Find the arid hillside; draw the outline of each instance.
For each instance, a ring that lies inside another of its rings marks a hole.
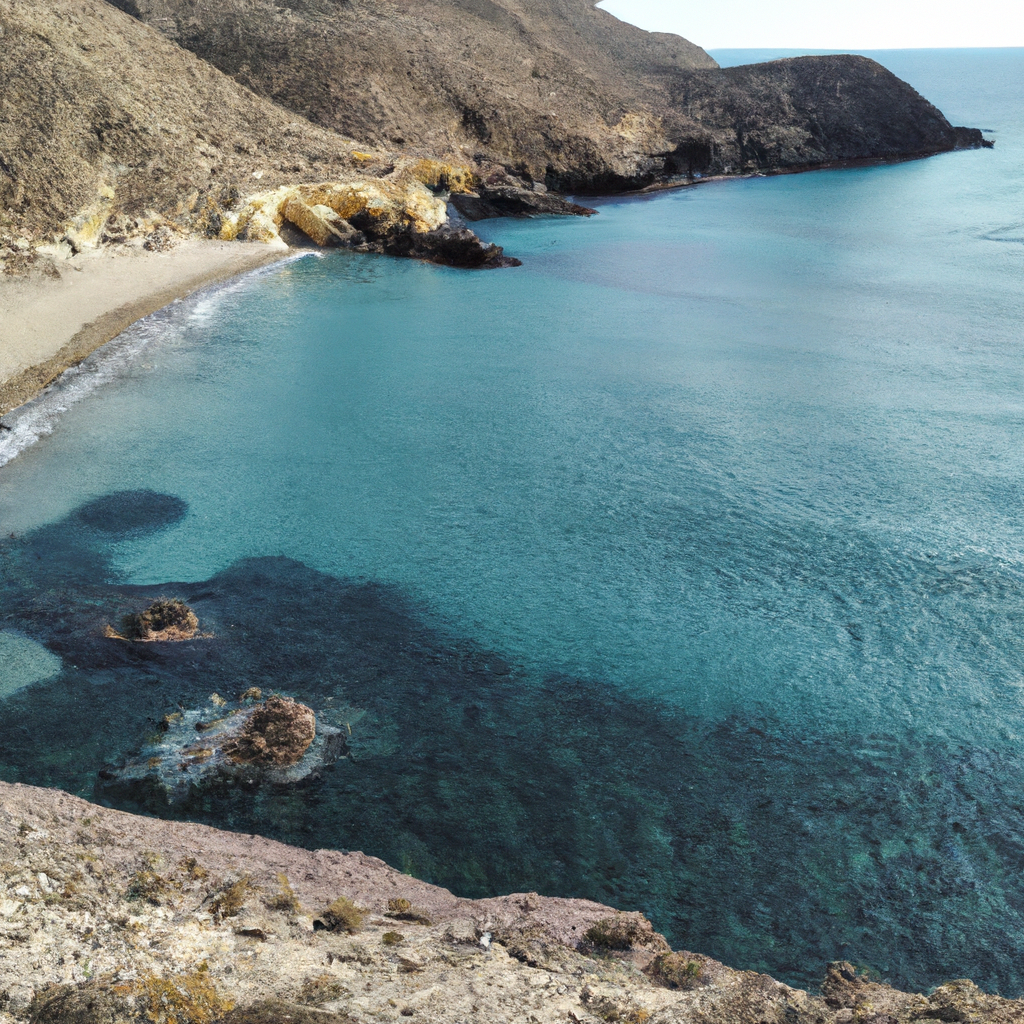
[[[257,96],[205,62],[103,0],[0,0],[0,267],[12,271],[35,258],[40,242],[60,255],[142,235],[194,234],[228,240],[277,241],[281,229],[296,230],[320,243],[427,258],[458,265],[498,264],[500,250],[482,246],[470,232],[450,227],[443,194],[470,188],[470,171],[361,146]]]
[[[722,71],[701,49],[676,36],[644,33],[579,0],[305,0],[280,8],[265,0],[116,0],[35,0],[0,0],[0,268],[13,273],[44,245],[66,252],[162,231],[273,242],[296,227],[319,242],[472,266],[508,263],[449,218],[448,196],[468,220],[498,214],[587,213],[560,200],[556,192],[628,190],[705,174],[800,169],[862,159],[900,159],[983,143],[978,131],[953,128],[936,108],[876,63],[859,57],[806,58]]]
[[[152,208],[167,210],[248,181],[265,185],[293,179],[296,174],[330,178],[353,169],[353,146],[258,97],[208,65],[102,0],[0,0],[0,220],[36,232],[49,232],[70,215],[105,200],[108,192],[116,193],[118,207],[130,217]]]
[[[460,159],[500,163],[515,174],[560,190],[613,191],[644,186],[664,174],[750,171],[815,166],[843,160],[915,156],[980,143],[980,136],[959,136],[937,109],[877,63],[858,57],[807,58],[758,66],[756,70],[721,70],[703,50],[678,36],[645,33],[580,0],[298,0],[279,6],[270,0],[112,0],[258,93],[327,127],[376,143]]]
[[[647,33],[621,22],[585,0],[307,0],[280,6],[269,0],[222,0],[201,4],[188,0],[113,0],[263,96],[338,131],[380,144],[496,161],[535,178],[543,178],[549,165],[554,173],[597,180],[602,174],[629,178],[647,167],[643,159],[668,145],[646,97],[662,95],[673,74],[690,69],[718,67],[704,51],[678,36]],[[683,117],[673,127],[677,134],[697,130]]]

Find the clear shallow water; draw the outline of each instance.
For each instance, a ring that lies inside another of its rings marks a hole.
[[[482,232],[525,260],[518,270],[476,274],[341,253],[303,259],[150,317],[16,425],[27,436],[54,429],[0,469],[0,554],[8,628],[63,657],[62,674],[12,693],[0,731],[3,776],[95,794],[98,769],[137,748],[165,711],[254,683],[278,688],[355,721],[353,757],[301,792],[209,796],[179,813],[302,843],[364,849],[468,895],[523,888],[641,907],[680,945],[808,984],[837,956],[868,964],[899,983],[925,986],[958,975],[1013,995],[1024,991],[1024,805],[1024,331],[1023,51],[888,54],[887,61],[958,122],[993,130],[998,147],[896,166],[710,184],[653,198],[602,202],[596,219],[484,223]],[[172,592],[190,598],[219,639],[185,653],[125,655],[98,638],[103,625],[147,595]],[[100,529],[82,503],[140,488],[177,496],[188,508],[157,531]]]

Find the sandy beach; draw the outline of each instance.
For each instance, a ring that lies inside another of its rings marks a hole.
[[[102,250],[83,254],[57,264],[59,278],[38,273],[22,278],[0,278],[0,416],[25,402],[57,378],[64,371],[122,332],[133,322],[194,291],[283,258],[287,251],[258,243],[185,240],[167,252],[149,252],[139,249]]]

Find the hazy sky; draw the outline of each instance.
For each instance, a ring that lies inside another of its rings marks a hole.
[[[813,0],[643,0],[605,0],[599,5],[619,18],[649,30],[675,32],[706,48],[756,47],[852,50],[925,47],[979,47],[1024,46],[1024,0]]]

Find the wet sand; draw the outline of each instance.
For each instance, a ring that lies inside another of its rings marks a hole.
[[[33,397],[66,370],[126,329],[131,323],[200,288],[284,258],[288,251],[258,243],[186,240],[167,252],[151,253],[141,249],[104,250],[80,255],[57,264],[59,278],[38,273],[25,278],[0,278],[0,416]]]

